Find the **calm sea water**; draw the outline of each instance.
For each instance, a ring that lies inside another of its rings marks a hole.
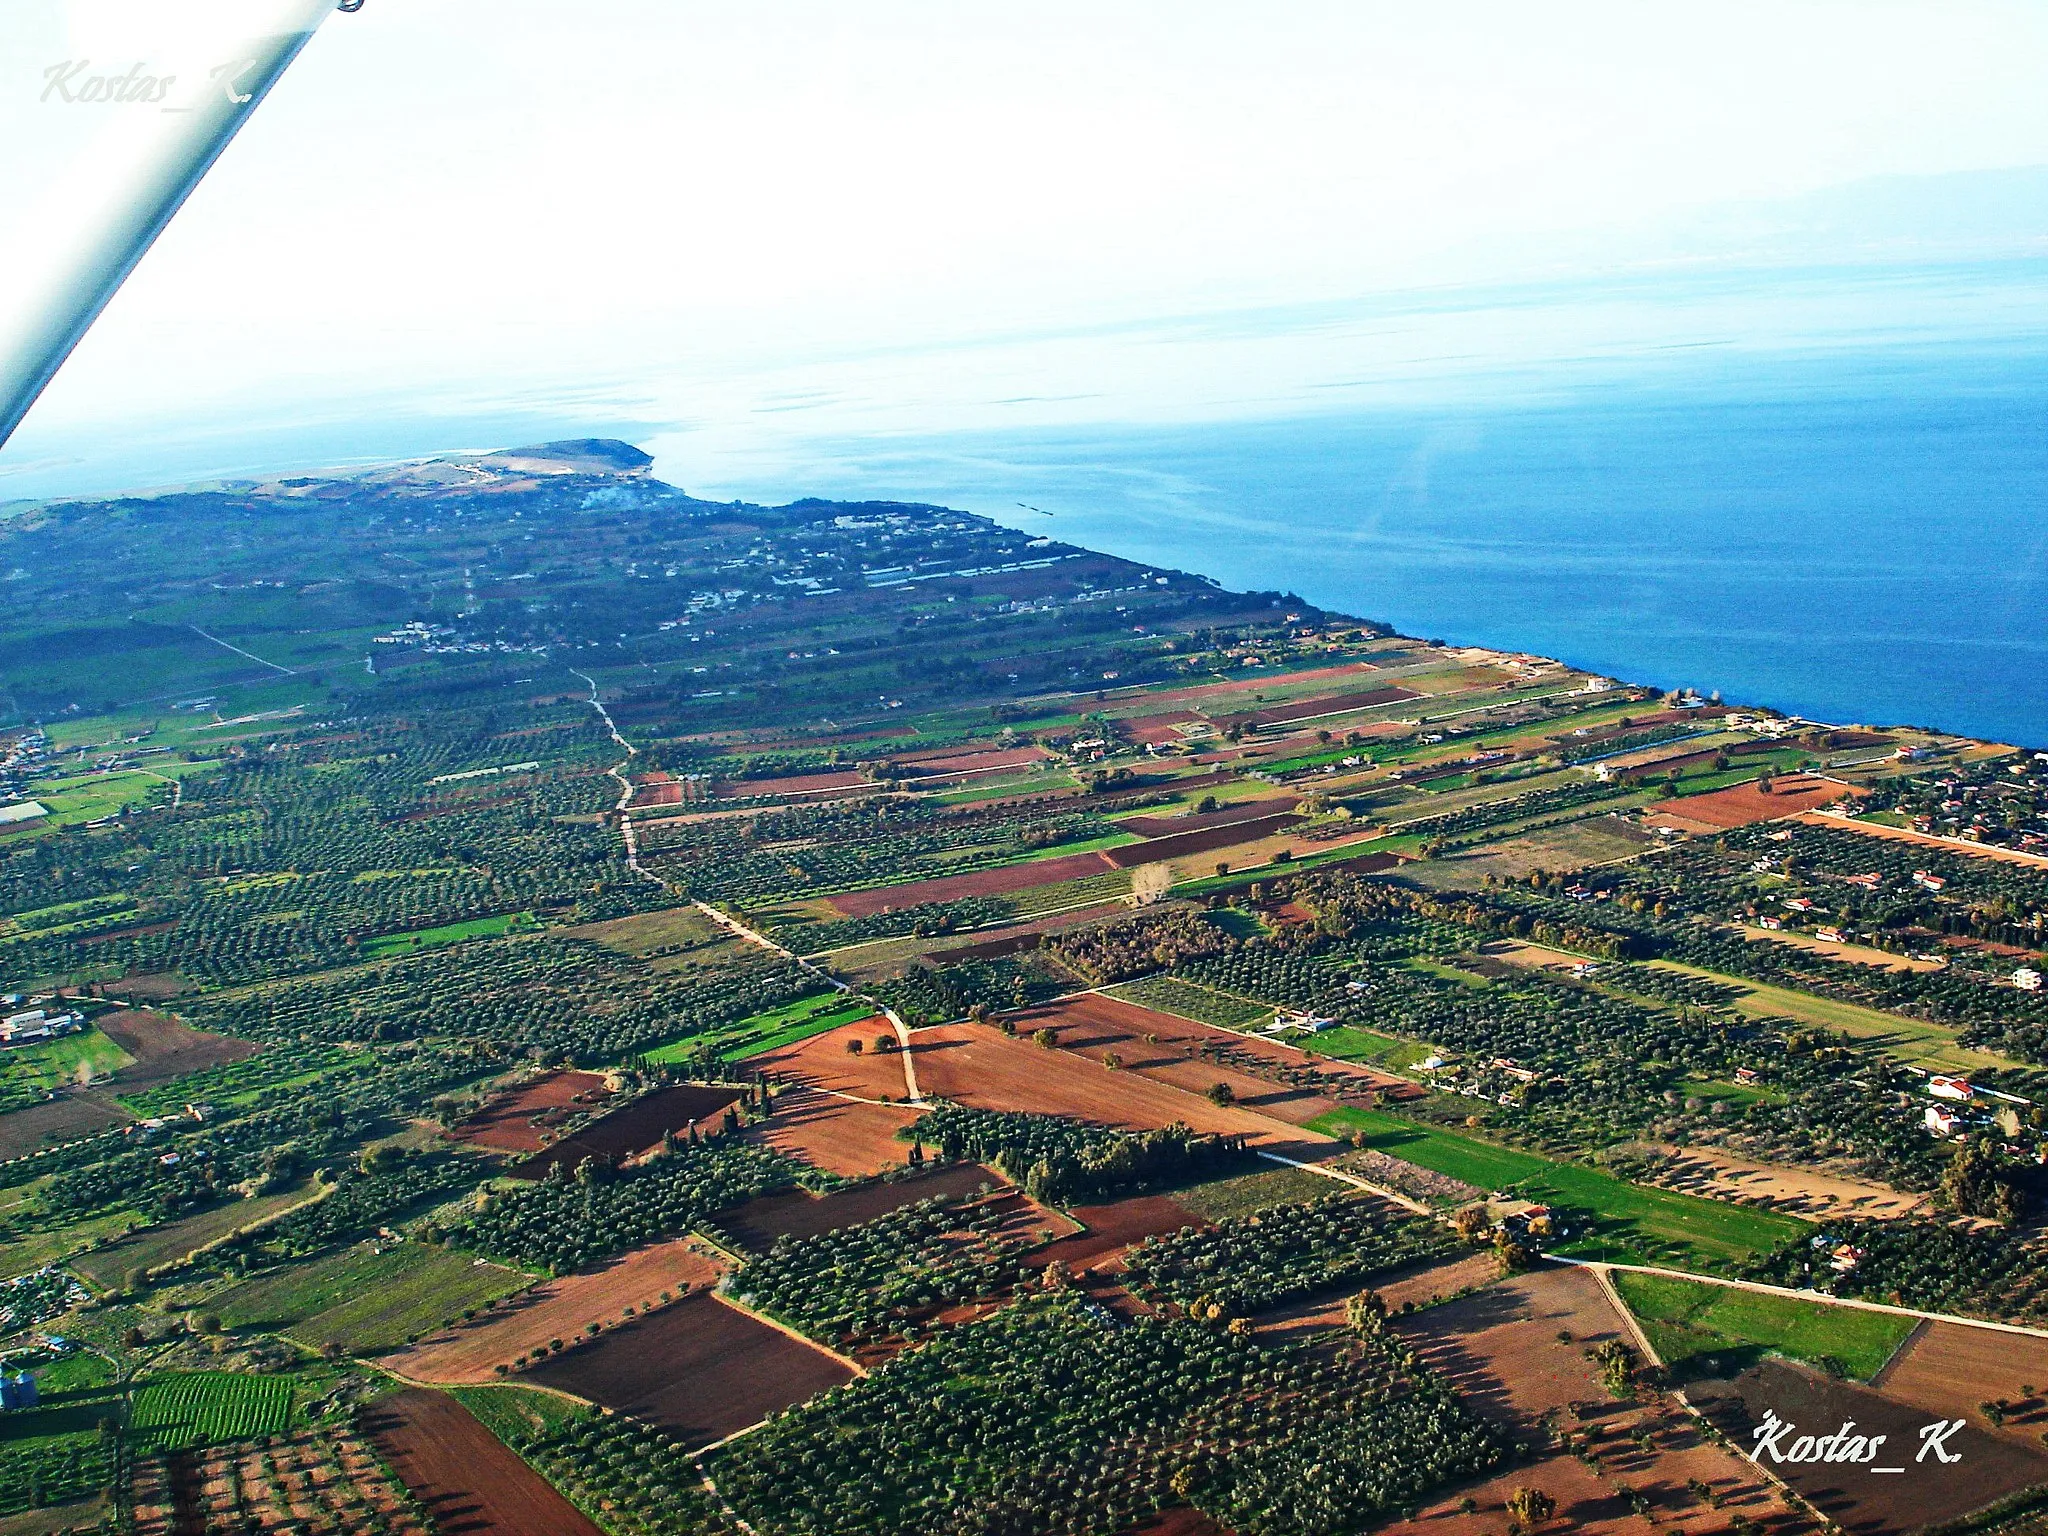
[[[1828,720],[1927,725],[2048,747],[2048,363],[1978,355],[1805,368],[1593,389],[1568,402],[1515,408],[1449,405],[1279,422],[1163,428],[1126,427],[837,445],[781,472],[814,495],[895,495],[966,507],[1062,539],[1209,574],[1234,587],[1279,588],[1425,636],[1547,653],[1637,681],[1691,686]]]

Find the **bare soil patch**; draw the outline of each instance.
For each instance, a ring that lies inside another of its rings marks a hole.
[[[798,1086],[776,1095],[772,1117],[749,1126],[743,1135],[829,1172],[862,1179],[905,1165],[910,1147],[895,1137],[895,1132],[915,1120],[920,1112],[913,1107],[857,1103]]]
[[[976,872],[838,894],[829,900],[843,916],[860,917],[935,902],[957,901],[969,897],[1001,894],[1084,878],[1117,867],[1100,851],[1018,863]]]
[[[1060,1047],[1102,1063],[1112,1053],[1123,1063],[1120,1069],[1201,1096],[1221,1081],[1231,1088],[1238,1106],[1298,1126],[1340,1105],[1417,1096],[1419,1090],[1409,1082],[1350,1063],[1324,1058],[1310,1059],[1284,1045],[1228,1031],[1093,992],[1014,1015],[1020,1036],[1049,1026],[1057,1031]]]
[[[1902,1218],[1925,1210],[1927,1195],[1901,1192],[1882,1185],[1810,1169],[1785,1168],[1754,1162],[1708,1147],[1664,1148],[1679,1160],[1676,1167],[1656,1178],[1659,1185],[1711,1198],[1764,1205],[1817,1221],[1852,1216],[1885,1219]]]
[[[788,796],[813,796],[825,791],[840,791],[858,788],[871,782],[860,771],[847,771],[753,779],[722,780],[713,788],[715,798],[742,798]]]
[[[174,972],[134,974],[113,983],[93,985],[93,993],[99,996],[104,989],[114,991],[127,998],[149,1001],[159,1001],[178,996],[191,989],[191,983]]]
[[[749,1064],[770,1081],[802,1084],[831,1093],[849,1094],[861,1099],[891,1102],[904,1099],[907,1089],[903,1064],[894,1051],[873,1050],[876,1040],[885,1036],[894,1043],[894,1031],[858,1021],[751,1058]],[[848,1051],[848,1043],[858,1041],[863,1049],[857,1053]]]
[[[1148,1237],[1175,1232],[1186,1226],[1208,1226],[1204,1219],[1168,1195],[1145,1195],[1108,1203],[1076,1207],[1070,1213],[1083,1229],[1058,1239],[1031,1257],[1041,1267],[1060,1260],[1077,1272],[1100,1268],[1120,1272],[1122,1255],[1134,1244]]]
[[[407,1389],[377,1402],[364,1414],[363,1427],[393,1471],[430,1512],[439,1530],[485,1533],[489,1536],[604,1536],[600,1530],[449,1395],[428,1389]]]
[[[1927,1322],[1912,1335],[1872,1384],[1886,1395],[1937,1416],[1964,1417],[1993,1434],[2038,1450],[2048,1429],[2048,1340],[1945,1322]],[[1980,1410],[1983,1402],[2005,1402],[2004,1425],[1994,1429]]]
[[[871,1182],[819,1196],[800,1191],[757,1197],[718,1218],[718,1228],[752,1252],[766,1252],[778,1237],[807,1237],[869,1220],[925,1199],[972,1196],[985,1186],[1004,1187],[1006,1180],[982,1166],[964,1162],[903,1179]]]
[[[597,1074],[558,1070],[516,1087],[491,1100],[482,1111],[449,1132],[451,1139],[491,1150],[532,1153],[540,1150],[547,1129],[562,1122],[573,1110],[597,1104],[607,1097],[604,1078]]]
[[[1394,1324],[1475,1408],[1524,1442],[1542,1440],[1544,1425],[1587,1438],[1600,1474],[1576,1457],[1553,1454],[1447,1493],[1408,1521],[1387,1528],[1411,1536],[1424,1531],[1434,1536],[1497,1536],[1505,1523],[1504,1502],[1516,1486],[1538,1486],[1557,1502],[1558,1529],[1644,1536],[1679,1525],[1691,1536],[1729,1531],[1738,1518],[1754,1521],[1775,1533],[1810,1529],[1746,1459],[1705,1441],[1693,1420],[1669,1400],[1653,1395],[1640,1402],[1620,1403],[1609,1397],[1587,1348],[1613,1339],[1632,1342],[1624,1324],[1590,1271],[1550,1268],[1497,1283],[1471,1296],[1414,1314]],[[1625,1489],[1641,1495],[1655,1522],[1635,1513]],[[1687,1485],[1695,1481],[1708,1487],[1720,1507],[1699,1500]],[[1478,1509],[1468,1514],[1457,1507],[1460,1497],[1472,1497]]]
[[[617,1323],[628,1304],[641,1311],[660,1304],[660,1293],[704,1289],[715,1282],[724,1267],[704,1246],[682,1238],[634,1250],[595,1270],[550,1280],[506,1300],[476,1321],[459,1324],[384,1358],[381,1364],[407,1379],[450,1385],[489,1383],[498,1379],[494,1367],[512,1362],[554,1338],[575,1338],[589,1322]]]
[[[1751,939],[1785,944],[1848,962],[1889,970],[1906,971],[1933,971],[1943,969],[1939,961],[1913,959],[1868,946],[1844,943],[1831,943],[1806,934],[1785,930],[1770,930],[1742,924],[1742,932]]]
[[[1281,834],[1307,818],[1291,812],[1281,812],[1229,824],[1214,825],[1106,850],[1105,855],[1116,867],[1129,868],[1237,846]]]
[[[1790,774],[1775,779],[1767,791],[1754,782],[1694,796],[1653,803],[1644,809],[1643,818],[1646,825],[1671,825],[1683,830],[1723,830],[1812,811],[1823,805],[1860,793],[1848,786],[1804,774]]]
[[[122,1070],[117,1079],[121,1091],[133,1091],[161,1084],[188,1073],[253,1056],[260,1048],[258,1043],[200,1031],[155,1010],[123,1009],[102,1015],[94,1021],[102,1032],[136,1059],[135,1065]]]
[[[1752,1430],[1770,1411],[1798,1427],[1792,1434],[1828,1435],[1852,1420],[1859,1435],[1887,1437],[1875,1465],[1901,1466],[1900,1474],[1875,1475],[1864,1465],[1772,1464],[1772,1470],[1842,1528],[1856,1536],[1898,1536],[1931,1523],[1955,1519],[2048,1478],[2048,1457],[2037,1447],[1991,1433],[1974,1417],[1947,1440],[1946,1450],[1962,1459],[1952,1464],[1918,1459],[1921,1427],[1932,1421],[1926,1409],[1891,1394],[1828,1378],[1778,1359],[1768,1359],[1730,1381],[1694,1384],[1688,1391],[1704,1413],[1740,1446],[1752,1444]]]
[[[1327,1158],[1342,1150],[1342,1144],[1242,1105],[1214,1105],[1198,1093],[1174,1087],[1138,1070],[1112,1070],[1078,1052],[1040,1047],[1027,1038],[1032,1029],[1053,1026],[1039,1020],[1051,1010],[1033,1010],[1014,1016],[1020,1036],[1008,1037],[992,1026],[964,1022],[916,1032],[912,1046],[920,1084],[925,1093],[980,1108],[1067,1115],[1111,1127],[1152,1130],[1179,1122],[1198,1132],[1244,1135],[1255,1148],[1305,1160]],[[1261,1091],[1274,1092],[1271,1084],[1257,1083]]]
[[[837,1357],[785,1333],[706,1292],[607,1333],[597,1342],[551,1360],[525,1377],[659,1425],[693,1448],[710,1444],[853,1377],[854,1371]]]
[[[113,1125],[131,1123],[133,1116],[97,1096],[65,1092],[58,1097],[0,1115],[0,1162],[22,1156],[47,1146],[84,1137]]]
[[[657,1089],[639,1097],[570,1135],[549,1144],[540,1152],[509,1170],[515,1177],[540,1179],[558,1164],[572,1169],[588,1157],[603,1162],[628,1159],[658,1147],[670,1131],[680,1135],[694,1125],[710,1122],[742,1095],[738,1088],[682,1084]]]

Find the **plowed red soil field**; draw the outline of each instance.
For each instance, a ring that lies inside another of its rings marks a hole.
[[[122,1069],[118,1077],[119,1092],[133,1092],[198,1070],[252,1057],[261,1047],[255,1042],[200,1031],[154,1010],[123,1009],[100,1016],[95,1022],[102,1032],[137,1060],[134,1066]]]
[[[1767,1359],[1728,1382],[1693,1383],[1687,1392],[1709,1418],[1738,1444],[1752,1444],[1752,1429],[1770,1411],[1795,1425],[1797,1434],[1829,1435],[1849,1421],[1860,1435],[1887,1437],[1875,1465],[1901,1466],[1898,1475],[1873,1475],[1867,1466],[1773,1462],[1771,1469],[1844,1530],[1859,1536],[1891,1536],[1960,1518],[2020,1490],[2048,1480],[2048,1459],[2038,1444],[1992,1433],[1974,1411],[1946,1443],[1946,1452],[1961,1459],[1950,1465],[1921,1454],[1920,1429],[1934,1420],[1925,1408],[1848,1382],[1834,1380],[1775,1359]],[[1959,1382],[1957,1391],[1977,1394]]]
[[[629,1103],[573,1134],[554,1143],[509,1171],[519,1178],[540,1179],[557,1163],[573,1168],[586,1158],[605,1160],[629,1158],[658,1146],[669,1131],[683,1133],[693,1124],[709,1123],[740,1097],[740,1090],[684,1084],[660,1088]]]
[[[909,1145],[894,1138],[896,1131],[916,1119],[919,1112],[910,1106],[866,1104],[833,1097],[808,1088],[795,1088],[776,1095],[772,1117],[749,1127],[743,1135],[826,1170],[849,1177],[863,1178],[903,1165],[908,1159]]]
[[[377,1402],[365,1416],[364,1427],[389,1465],[428,1510],[440,1531],[492,1536],[603,1536],[602,1532],[458,1403],[446,1394],[426,1389],[407,1389]]]
[[[1116,867],[1102,852],[1087,852],[1003,866],[976,872],[839,894],[830,898],[831,904],[846,917],[859,917],[935,902],[957,901],[968,897],[1004,894],[1037,886],[1084,878]]]
[[[1057,1030],[1060,1048],[1100,1061],[1113,1052],[1121,1059],[1123,1073],[1136,1073],[1191,1094],[1205,1094],[1218,1081],[1231,1085],[1238,1106],[1298,1126],[1340,1105],[1339,1093],[1355,1092],[1389,1099],[1416,1095],[1414,1084],[1354,1064],[1319,1058],[1312,1062],[1286,1046],[1223,1030],[1093,992],[1013,1015],[1020,1035],[1028,1036],[1043,1026]],[[1334,1080],[1323,1092],[1274,1081],[1248,1071],[1193,1056],[1195,1048],[1221,1045],[1279,1070],[1317,1071]]]
[[[1275,835],[1303,821],[1305,817],[1289,812],[1282,812],[1236,823],[1211,826],[1105,850],[1105,856],[1119,868],[1129,868],[1229,847]]]
[[[1218,726],[1226,728],[1231,724],[1266,725],[1290,723],[1421,697],[1416,691],[1397,685],[1388,685],[1373,689],[1304,699],[1230,715],[1213,716]]]
[[[605,1079],[597,1074],[569,1071],[552,1072],[492,1099],[480,1113],[450,1131],[451,1139],[484,1148],[509,1152],[537,1152],[542,1144],[542,1132],[550,1122],[557,1123],[575,1108],[586,1108],[605,1097]]]
[[[744,1248],[765,1253],[779,1237],[807,1237],[867,1221],[927,1198],[974,1197],[983,1187],[1001,1188],[1006,1182],[994,1172],[973,1164],[954,1164],[906,1179],[861,1185],[818,1197],[801,1191],[757,1197],[718,1218],[717,1227]]]
[[[770,796],[813,796],[822,791],[834,791],[858,788],[870,782],[861,771],[845,771],[771,778],[723,780],[712,790],[715,798],[746,798]]]
[[[1608,1339],[1632,1340],[1591,1272],[1557,1267],[1520,1276],[1395,1323],[1475,1410],[1524,1440],[1540,1439],[1539,1422],[1547,1412],[1558,1430],[1593,1436],[1600,1476],[1574,1456],[1554,1455],[1516,1465],[1488,1480],[1446,1490],[1412,1520],[1385,1528],[1405,1536],[1496,1536],[1508,1522],[1503,1503],[1517,1486],[1537,1486],[1557,1501],[1557,1518],[1546,1530],[1654,1536],[1680,1526],[1691,1536],[1717,1536],[1744,1518],[1779,1536],[1813,1529],[1811,1522],[1794,1513],[1746,1458],[1708,1443],[1676,1403],[1654,1396],[1636,1404],[1613,1401],[1585,1350]],[[1692,1479],[1708,1486],[1721,1507],[1699,1501],[1687,1486]],[[1646,1500],[1656,1523],[1632,1512],[1627,1489]],[[1640,1428],[1651,1436],[1647,1451],[1631,1437]],[[1457,1505],[1467,1495],[1478,1507],[1468,1514]]]
[[[1174,1232],[1186,1226],[1206,1226],[1207,1222],[1169,1196],[1153,1195],[1073,1208],[1072,1215],[1084,1225],[1084,1230],[1058,1240],[1032,1255],[1032,1262],[1041,1266],[1060,1259],[1076,1272],[1100,1266],[1120,1268],[1115,1262],[1128,1247],[1144,1238]]]
[[[749,1064],[772,1081],[803,1084],[833,1093],[850,1094],[862,1099],[900,1101],[907,1093],[903,1063],[895,1052],[878,1052],[871,1048],[878,1036],[887,1035],[893,1040],[893,1031],[857,1022],[751,1058]],[[865,1047],[860,1054],[850,1054],[846,1046],[856,1039]]]
[[[1933,1416],[1967,1417],[1982,1424],[1981,1403],[2002,1399],[2008,1404],[2003,1425],[1994,1433],[2036,1448],[2048,1430],[2048,1340],[1943,1322],[1928,1322],[1914,1333],[1874,1382],[1887,1396],[1912,1404]]]
[[[1217,1106],[1195,1092],[1188,1092],[1133,1070],[1113,1071],[1081,1054],[1038,1046],[1028,1038],[1033,1016],[1018,1015],[1020,1036],[1013,1038],[988,1025],[964,1023],[917,1031],[912,1040],[920,1086],[925,1093],[980,1108],[1068,1115],[1105,1125],[1136,1129],[1182,1123],[1199,1132],[1245,1135],[1255,1148],[1310,1161],[1341,1151],[1341,1143],[1241,1106]]]
[[[1767,793],[1753,782],[1699,795],[1658,802],[1644,808],[1644,818],[1651,826],[1663,821],[1712,829],[1728,829],[1805,812],[1857,793],[1845,785],[1795,773],[1777,778]]]
[[[686,1240],[674,1240],[631,1251],[596,1270],[550,1280],[503,1302],[475,1322],[460,1324],[389,1356],[382,1363],[405,1378],[440,1384],[476,1384],[496,1381],[495,1366],[512,1362],[553,1338],[576,1338],[590,1321],[617,1322],[628,1304],[640,1309],[659,1303],[660,1292],[705,1288],[717,1280],[722,1266]]]
[[[701,1293],[606,1334],[597,1342],[553,1359],[524,1377],[662,1426],[692,1449],[709,1444],[854,1377],[853,1370],[831,1354],[796,1339],[709,1294]]]

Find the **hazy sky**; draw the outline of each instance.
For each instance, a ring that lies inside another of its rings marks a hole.
[[[332,18],[132,278],[0,459],[0,498],[90,475],[94,443],[232,422],[254,430],[419,415],[622,421],[711,443],[772,443],[795,432],[1286,408],[1331,387],[1529,365],[1583,351],[2045,329],[2038,272],[2048,253],[2048,177],[1969,175],[2048,166],[2048,5],[2021,3],[1414,4],[983,3],[374,0]],[[17,96],[44,62],[24,17],[65,0],[12,0],[0,41]],[[0,122],[28,153],[63,154],[73,121],[8,103]]]

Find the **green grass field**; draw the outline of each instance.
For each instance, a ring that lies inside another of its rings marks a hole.
[[[591,1409],[548,1392],[521,1386],[454,1387],[450,1394],[502,1442],[557,1430],[589,1414]]]
[[[360,955],[364,960],[376,960],[482,937],[498,937],[510,932],[525,931],[538,925],[530,912],[520,912],[472,919],[406,933],[383,935],[367,939],[361,944]]]
[[[184,1259],[187,1255],[238,1230],[264,1222],[309,1198],[311,1186],[302,1184],[293,1189],[269,1195],[233,1200],[129,1236],[78,1258],[72,1267],[93,1284],[104,1289],[122,1285],[130,1271],[152,1269]]]
[[[1277,1012],[1272,1005],[1191,983],[1166,975],[1153,975],[1105,989],[1105,995],[1187,1019],[1229,1029],[1242,1029],[1271,1022]]]
[[[1661,1357],[1673,1370],[1733,1374],[1766,1353],[1777,1353],[1819,1367],[1836,1369],[1858,1380],[1868,1380],[1880,1370],[1916,1325],[1912,1318],[1769,1295],[1669,1277],[1614,1271],[1612,1281]]]
[[[872,1015],[875,1010],[869,1004],[845,1001],[842,993],[827,990],[760,1013],[711,1033],[688,1036],[645,1054],[649,1062],[657,1065],[681,1061],[708,1044],[726,1062],[742,1060],[782,1047]]]
[[[1783,1215],[1634,1184],[1583,1165],[1564,1163],[1384,1113],[1344,1107],[1311,1120],[1309,1128],[1337,1136],[1362,1132],[1369,1147],[1484,1189],[1506,1191],[1548,1203],[1577,1216],[1572,1237],[1555,1250],[1567,1256],[1715,1271],[1765,1252],[1810,1229],[1806,1223]]]
[[[284,1432],[292,1421],[293,1383],[290,1377],[257,1375],[241,1372],[209,1371],[161,1375],[144,1380],[135,1394],[130,1421],[131,1444],[145,1455],[199,1445],[252,1439]]]
[[[1866,1040],[1902,1061],[1938,1071],[1966,1071],[1991,1066],[2013,1066],[2009,1058],[1959,1045],[1954,1028],[1674,962],[1655,960],[1648,965],[1709,979],[1737,988],[1742,994],[1732,1006],[1750,1017],[1782,1017]]]
[[[407,1242],[377,1253],[361,1247],[245,1282],[213,1298],[211,1305],[226,1328],[278,1331],[315,1351],[332,1345],[349,1354],[376,1354],[394,1349],[460,1315],[463,1310],[526,1288],[533,1278],[521,1271],[477,1261],[451,1250]]]
[[[1432,1047],[1349,1026],[1340,1026],[1317,1033],[1311,1042],[1306,1036],[1298,1038],[1317,1054],[1341,1060],[1366,1062],[1395,1073],[1404,1072],[1432,1055]]]

